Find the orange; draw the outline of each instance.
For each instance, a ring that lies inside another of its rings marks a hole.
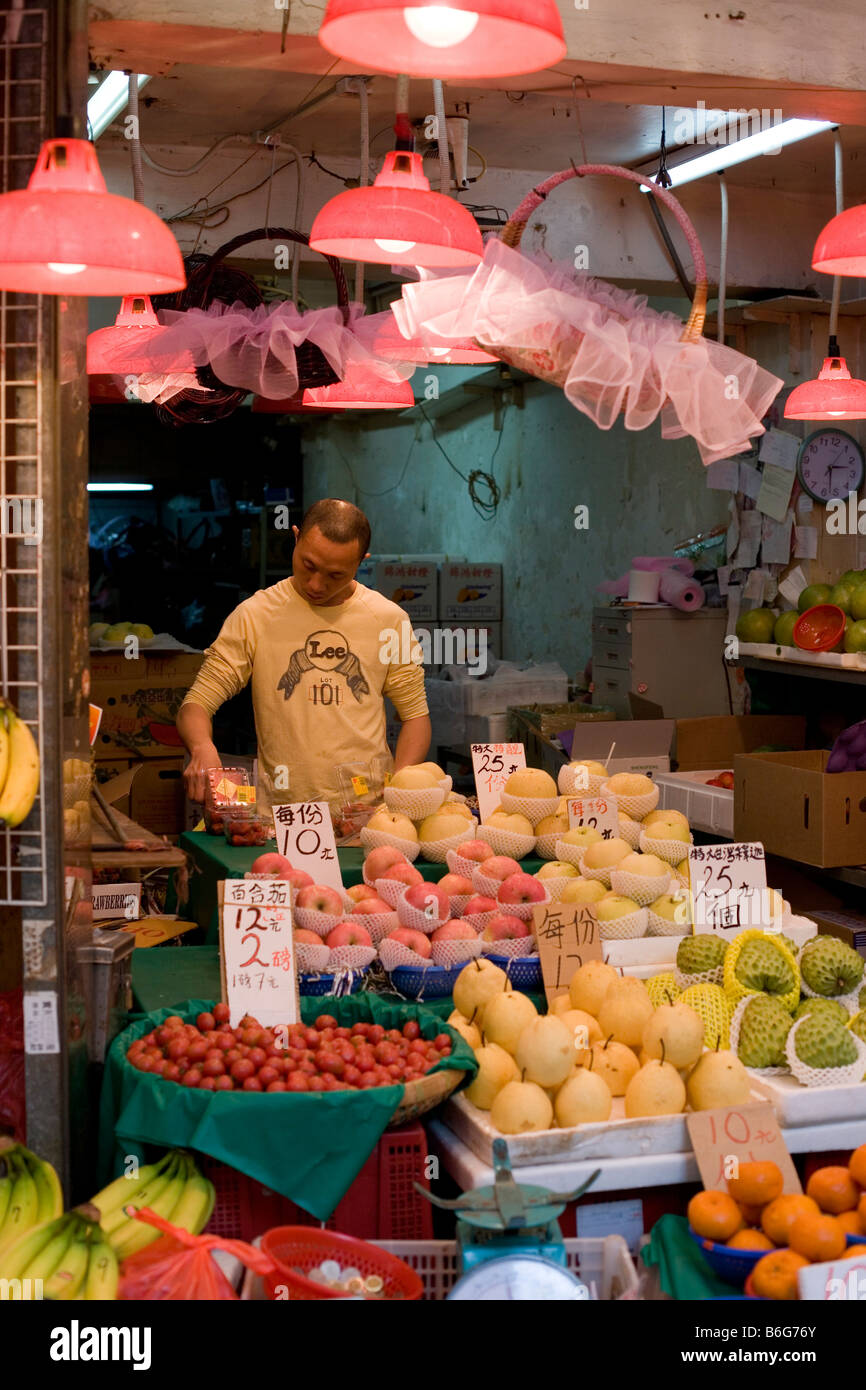
[[[849,1159],[848,1167],[851,1176],[858,1185],[862,1188],[866,1188],[866,1144],[863,1144],[852,1153]]]
[[[687,1211],[689,1223],[698,1235],[714,1241],[725,1241],[743,1226],[742,1214],[736,1203],[726,1192],[706,1190],[698,1193],[690,1200]]]
[[[855,1245],[847,1247],[845,1258],[866,1256],[866,1245]]]
[[[815,1263],[833,1260],[839,1258],[847,1248],[846,1233],[834,1216],[808,1214],[804,1213],[796,1217],[791,1226],[789,1238],[790,1248]]]
[[[849,1234],[860,1236],[866,1234],[866,1230],[862,1226],[860,1217],[858,1212],[854,1211],[848,1211],[841,1214],[835,1218],[840,1226]]]
[[[815,1171],[808,1180],[806,1193],[817,1202],[822,1211],[835,1215],[847,1210],[852,1210],[856,1208],[860,1199],[860,1190],[852,1178],[848,1168],[840,1166],[829,1166]]]
[[[756,1295],[775,1300],[790,1301],[798,1299],[797,1279],[798,1271],[808,1265],[809,1261],[793,1250],[777,1250],[763,1256],[756,1264],[751,1275],[751,1284]]]
[[[748,1226],[755,1227],[760,1225],[763,1204],[750,1204],[742,1201],[738,1201],[738,1205],[745,1221]]]
[[[728,1188],[731,1195],[739,1202],[757,1206],[764,1206],[782,1193],[784,1182],[781,1171],[776,1163],[768,1161],[740,1163],[737,1177],[728,1179]]]
[[[866,1232],[866,1193],[863,1194],[858,1204],[857,1211],[863,1231]]]
[[[726,1243],[727,1247],[748,1250],[773,1250],[773,1243],[762,1231],[752,1228],[744,1228],[731,1237]]]
[[[783,1194],[765,1207],[761,1217],[761,1226],[765,1234],[778,1246],[787,1246],[791,1227],[795,1218],[803,1213],[820,1214],[820,1209],[813,1198],[799,1194]]]

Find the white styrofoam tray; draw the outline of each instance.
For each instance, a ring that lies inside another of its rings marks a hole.
[[[816,1087],[805,1087],[791,1075],[761,1076],[755,1075],[752,1082],[763,1098],[773,1101],[781,1126],[791,1128],[863,1118],[864,1124],[864,1138],[866,1138],[866,1082]]]
[[[663,809],[676,809],[686,816],[692,828],[732,839],[734,834],[734,791],[705,785],[708,778],[718,776],[720,771],[731,771],[730,767],[689,772],[661,773],[654,778],[660,790],[659,806]],[[689,851],[684,845],[684,855]]]

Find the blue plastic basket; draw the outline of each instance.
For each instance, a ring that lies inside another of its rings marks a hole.
[[[466,964],[461,963],[453,967],[448,968],[430,965],[426,968],[410,966],[399,966],[390,972],[390,979],[396,991],[406,998],[415,1000],[447,997],[453,993],[454,984]]]
[[[341,977],[334,973],[302,973],[299,977],[299,995],[317,997],[330,996],[335,995],[335,982]],[[348,973],[352,978],[344,978],[339,989],[336,993],[340,995],[353,994],[361,990],[370,967]]]
[[[860,1235],[853,1233],[847,1233],[846,1239],[849,1246],[860,1245],[866,1245],[866,1235]]]
[[[543,978],[540,960],[539,956],[516,957],[512,958],[491,954],[488,959],[507,973],[515,990],[523,992],[537,992],[543,988]]]
[[[716,1275],[727,1282],[742,1287],[754,1267],[763,1255],[771,1253],[764,1249],[751,1250],[734,1248],[699,1236],[690,1226],[689,1234],[699,1248]]]

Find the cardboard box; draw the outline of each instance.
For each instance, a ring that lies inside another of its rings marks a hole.
[[[158,835],[178,835],[185,829],[186,815],[186,802],[183,778],[184,758],[166,760],[152,760],[132,764],[123,772],[102,786],[101,790],[107,801],[138,824]]]
[[[360,564],[356,573],[356,580],[370,588],[378,590],[377,574],[378,566],[385,563],[414,565],[421,564],[432,565],[438,571],[442,566],[450,561],[465,561],[466,556],[440,553],[414,554],[369,554]]]
[[[469,564],[449,563],[442,566],[440,577],[439,616],[444,619],[457,621],[465,624],[499,622],[502,618],[502,565],[493,563]]]
[[[866,915],[852,910],[841,911],[822,909],[820,910],[811,910],[809,914],[818,927],[819,933],[835,936],[866,958]]]
[[[378,562],[375,572],[375,588],[402,608],[411,619],[429,623],[435,621],[438,615],[438,593],[439,577],[436,565],[430,562],[404,563],[387,560]]]
[[[127,660],[122,653],[91,652],[91,701],[102,708],[102,717],[94,748],[96,760],[115,760],[119,757],[163,758],[181,756],[183,746],[174,724],[178,710],[203,661],[203,654],[176,652],[159,656],[140,655],[136,660]]]
[[[714,776],[714,770],[732,770],[735,756],[751,752],[764,745],[785,745],[798,750],[804,748],[806,729],[805,717],[765,715],[735,716],[726,715],[676,720],[674,756],[678,772],[707,770],[707,776]]]
[[[648,720],[622,720],[578,723],[575,728],[571,756],[572,760],[579,759],[596,760],[606,764],[611,775],[618,772],[636,772],[650,776],[669,771],[675,724],[673,720],[652,719]],[[612,756],[608,759],[612,744],[616,745]]]
[[[735,783],[735,840],[762,842],[767,852],[819,867],[836,867],[866,864],[866,772],[827,774],[825,770],[829,755],[827,749],[795,752],[736,755],[734,761]]]

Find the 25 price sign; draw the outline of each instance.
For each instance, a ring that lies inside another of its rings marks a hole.
[[[499,803],[502,790],[510,775],[526,766],[525,749],[523,744],[517,743],[471,744],[473,770],[482,824]]]

